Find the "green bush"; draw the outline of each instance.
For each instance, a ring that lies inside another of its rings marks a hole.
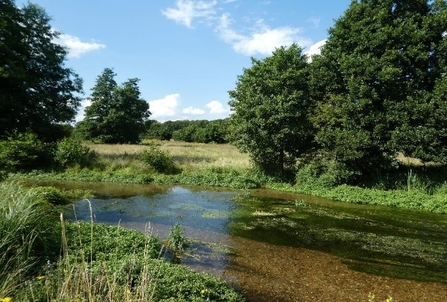
[[[57,145],[54,158],[59,167],[65,168],[78,165],[80,168],[86,167],[91,165],[97,157],[96,153],[90,150],[87,146],[83,146],[80,141],[69,138],[64,138],[57,143]]]
[[[316,186],[330,188],[337,185],[347,182],[352,175],[352,173],[346,169],[346,167],[341,163],[336,162],[325,159],[316,159],[310,162],[305,163],[300,166],[296,175],[296,184],[301,187],[313,186],[314,187]]]
[[[152,145],[148,149],[143,151],[140,155],[140,160],[148,165],[158,173],[170,174],[174,174],[178,172],[179,168],[175,164],[173,159],[168,152],[161,151],[157,146]]]
[[[47,168],[51,166],[53,154],[53,148],[39,140],[35,134],[30,132],[26,132],[24,133],[15,133],[6,140],[0,142],[0,170],[11,172]]]

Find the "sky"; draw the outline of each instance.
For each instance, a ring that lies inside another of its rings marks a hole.
[[[276,48],[297,43],[309,54],[316,53],[327,37],[329,29],[348,7],[352,0],[273,0],[269,1],[239,0],[132,0],[128,1],[100,0],[30,0],[43,8],[52,19],[51,26],[62,34],[56,42],[68,48],[68,54],[65,66],[73,69],[84,81],[84,100],[75,120],[83,120],[83,107],[90,105],[89,96],[97,78],[105,68],[112,68],[117,75],[115,79],[120,84],[131,78],[139,78],[140,97],[149,103],[152,119],[162,122],[169,120],[211,120],[225,118],[230,115],[228,91],[236,87],[237,77],[243,73],[244,68],[251,68],[251,57],[261,59],[271,55]],[[29,1],[16,1],[16,6],[21,7]]]

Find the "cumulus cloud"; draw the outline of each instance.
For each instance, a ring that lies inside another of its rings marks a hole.
[[[229,110],[224,108],[221,102],[217,101],[218,100],[214,100],[204,105],[209,109],[209,113],[212,114],[224,114],[229,112]]]
[[[192,24],[193,20],[197,18],[201,18],[207,20],[211,19],[216,13],[215,8],[216,3],[217,5],[217,0],[209,1],[177,0],[175,8],[168,8],[161,13],[167,18],[184,25],[192,29]]]
[[[229,14],[223,14],[220,19],[216,30],[221,39],[225,42],[231,45],[236,52],[249,56],[260,54],[261,55],[269,55],[277,48],[284,46],[289,46],[294,43],[304,47],[310,46],[312,44],[311,40],[300,35],[302,29],[287,26],[274,28],[271,28],[264,24],[264,20],[260,19],[256,22],[256,25],[251,34],[246,35],[236,32],[231,26],[232,21]]]
[[[161,99],[154,100],[149,102],[150,109],[151,113],[151,119],[155,119],[160,120],[168,119],[176,116],[178,112],[180,104],[180,94],[170,94]]]
[[[312,61],[312,56],[317,55],[321,53],[321,48],[325,45],[327,40],[325,39],[324,39],[310,46],[306,52],[305,53],[308,57],[308,61]]]
[[[190,115],[195,115],[193,116],[201,115],[205,114],[205,111],[199,108],[195,108],[190,106],[191,107],[184,108],[182,111],[182,113]]]
[[[83,42],[77,37],[66,34],[60,34],[60,36],[54,41],[58,44],[67,48],[68,50],[68,58],[77,58],[89,52],[105,48],[107,46],[93,41],[89,42]]]

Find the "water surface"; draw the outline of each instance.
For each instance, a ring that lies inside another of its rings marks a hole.
[[[75,211],[67,209],[67,213],[72,219],[91,220],[90,205],[94,221],[144,230],[148,222],[154,234],[164,239],[173,225],[178,223],[183,227],[186,236],[194,242],[181,262],[197,270],[215,274],[229,281],[251,301],[355,301],[366,301],[369,292],[375,293],[377,298],[391,296],[397,301],[445,301],[447,294],[447,220],[444,215],[375,206],[345,204],[312,197],[266,190],[240,191],[205,190],[204,188],[156,187],[151,191],[149,186],[134,186],[134,194],[109,195],[103,190],[98,198],[74,202]]]

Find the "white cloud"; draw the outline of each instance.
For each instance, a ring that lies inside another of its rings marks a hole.
[[[89,42],[83,42],[77,37],[66,34],[60,34],[60,36],[54,41],[58,44],[62,45],[68,49],[68,58],[77,58],[86,53],[96,50],[102,49],[106,47],[106,45],[98,43],[93,41]]]
[[[178,112],[180,104],[180,94],[170,94],[161,99],[154,100],[149,102],[149,109],[152,114],[150,118],[159,120],[168,119],[176,116]]]
[[[168,8],[161,13],[169,19],[173,20],[178,23],[182,24],[190,28],[192,27],[192,21],[197,18],[202,18],[206,20],[210,19],[214,16],[215,12],[214,8],[217,3],[217,0],[209,1],[177,0],[175,8]]]
[[[240,34],[231,28],[231,20],[229,14],[223,14],[220,19],[217,27],[217,31],[221,39],[225,42],[231,45],[233,49],[237,52],[248,56],[252,56],[257,54],[264,55],[269,55],[277,48],[284,46],[289,46],[294,43],[304,47],[310,46],[312,43],[310,39],[305,38],[300,35],[301,29],[285,26],[286,27],[269,28],[261,18],[256,22],[256,26],[251,34],[247,35]]]
[[[224,108],[221,102],[217,101],[218,100],[214,100],[204,105],[209,109],[209,113],[212,114],[224,114],[229,112],[229,110]]]
[[[325,39],[324,39],[310,46],[306,52],[305,53],[308,57],[308,61],[312,61],[312,56],[317,55],[321,53],[321,48],[325,45],[327,40]]]
[[[205,114],[205,111],[199,108],[195,108],[190,106],[191,107],[184,108],[182,111],[182,113],[190,115],[201,115]]]

